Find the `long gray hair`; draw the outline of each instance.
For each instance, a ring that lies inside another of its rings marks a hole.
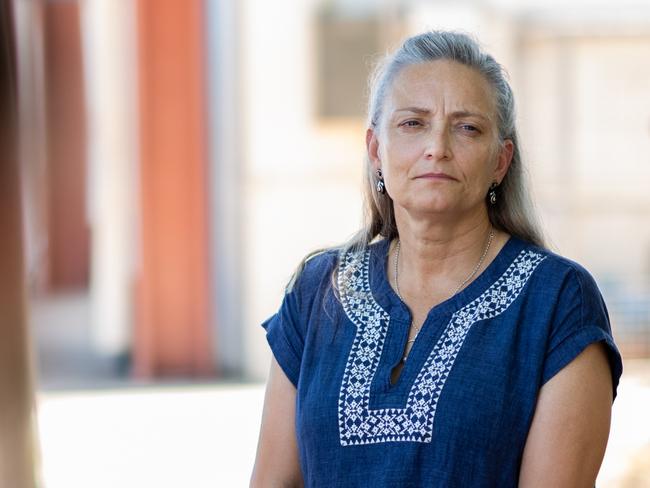
[[[494,227],[535,245],[544,246],[544,239],[526,187],[526,177],[521,156],[515,120],[515,105],[512,91],[503,68],[492,56],[483,51],[478,42],[466,34],[449,31],[430,31],[409,38],[393,53],[387,56],[379,63],[370,79],[367,127],[378,130],[381,123],[386,99],[396,77],[404,67],[439,60],[454,61],[475,69],[484,76],[492,88],[495,96],[497,112],[498,137],[501,144],[508,139],[512,141],[514,148],[512,160],[509,169],[497,190],[497,199],[494,205],[486,203],[490,221]],[[341,249],[348,250],[363,250],[376,238],[392,239],[398,237],[398,233],[392,200],[387,193],[379,194],[376,190],[377,178],[369,157],[366,156],[364,181],[364,225]],[[308,256],[306,260],[320,252],[316,251]],[[298,268],[298,275],[304,264],[304,260]]]
[[[494,227],[533,244],[544,246],[544,239],[528,193],[516,126],[514,97],[503,68],[492,56],[484,52],[476,41],[466,34],[448,31],[430,31],[408,38],[397,51],[383,59],[377,66],[370,80],[367,126],[376,130],[381,123],[386,100],[395,79],[402,69],[408,66],[439,60],[454,61],[475,69],[483,75],[493,89],[496,101],[498,134],[500,144],[507,139],[512,141],[514,148],[512,160],[508,171],[498,188],[496,205],[487,204],[489,219]],[[392,200],[388,194],[379,194],[376,190],[377,177],[368,156],[365,165],[364,226],[344,247],[363,250],[378,235],[390,240],[398,236]]]

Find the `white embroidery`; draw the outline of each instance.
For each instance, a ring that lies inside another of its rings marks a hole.
[[[359,253],[348,252],[341,256],[338,275],[338,283],[343,307],[347,316],[358,328],[347,362],[339,395],[338,412],[340,440],[342,446],[405,441],[429,443],[432,439],[433,423],[438,401],[446,381],[469,330],[476,322],[494,317],[504,312],[517,297],[544,256],[531,251],[522,251],[498,280],[477,298],[454,313],[418,375],[410,391],[404,408],[369,409],[370,387],[378,367],[390,320],[389,316],[373,298],[369,282],[369,269],[370,251]]]

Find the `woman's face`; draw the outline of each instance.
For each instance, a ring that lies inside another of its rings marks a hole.
[[[379,127],[375,131],[368,129],[367,142],[370,159],[374,167],[382,170],[387,192],[394,201],[396,215],[405,210],[412,214],[443,214],[459,218],[485,209],[485,197],[492,182],[501,182],[509,166],[514,145],[508,140],[501,144],[498,139],[497,118],[494,96],[489,83],[474,69],[453,61],[439,60],[406,67],[397,76],[386,98]]]

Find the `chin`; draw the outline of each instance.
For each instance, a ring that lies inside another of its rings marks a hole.
[[[454,213],[454,209],[459,207],[447,201],[442,201],[438,199],[426,201],[414,202],[404,207],[409,213],[438,215],[443,214],[450,214]]]

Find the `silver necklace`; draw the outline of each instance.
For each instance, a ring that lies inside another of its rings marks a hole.
[[[495,234],[493,228],[491,228],[484,250],[477,264],[471,272],[459,286],[454,291],[448,298],[455,296],[475,275],[482,265],[488,253]],[[404,302],[399,289],[398,274],[398,267],[401,244],[399,238],[396,245],[396,253],[394,271],[394,278],[398,297]],[[415,341],[421,329],[412,323],[409,329],[409,336],[411,327],[415,328],[415,336],[407,341],[407,345]],[[407,354],[402,358],[402,362],[406,362]]]

